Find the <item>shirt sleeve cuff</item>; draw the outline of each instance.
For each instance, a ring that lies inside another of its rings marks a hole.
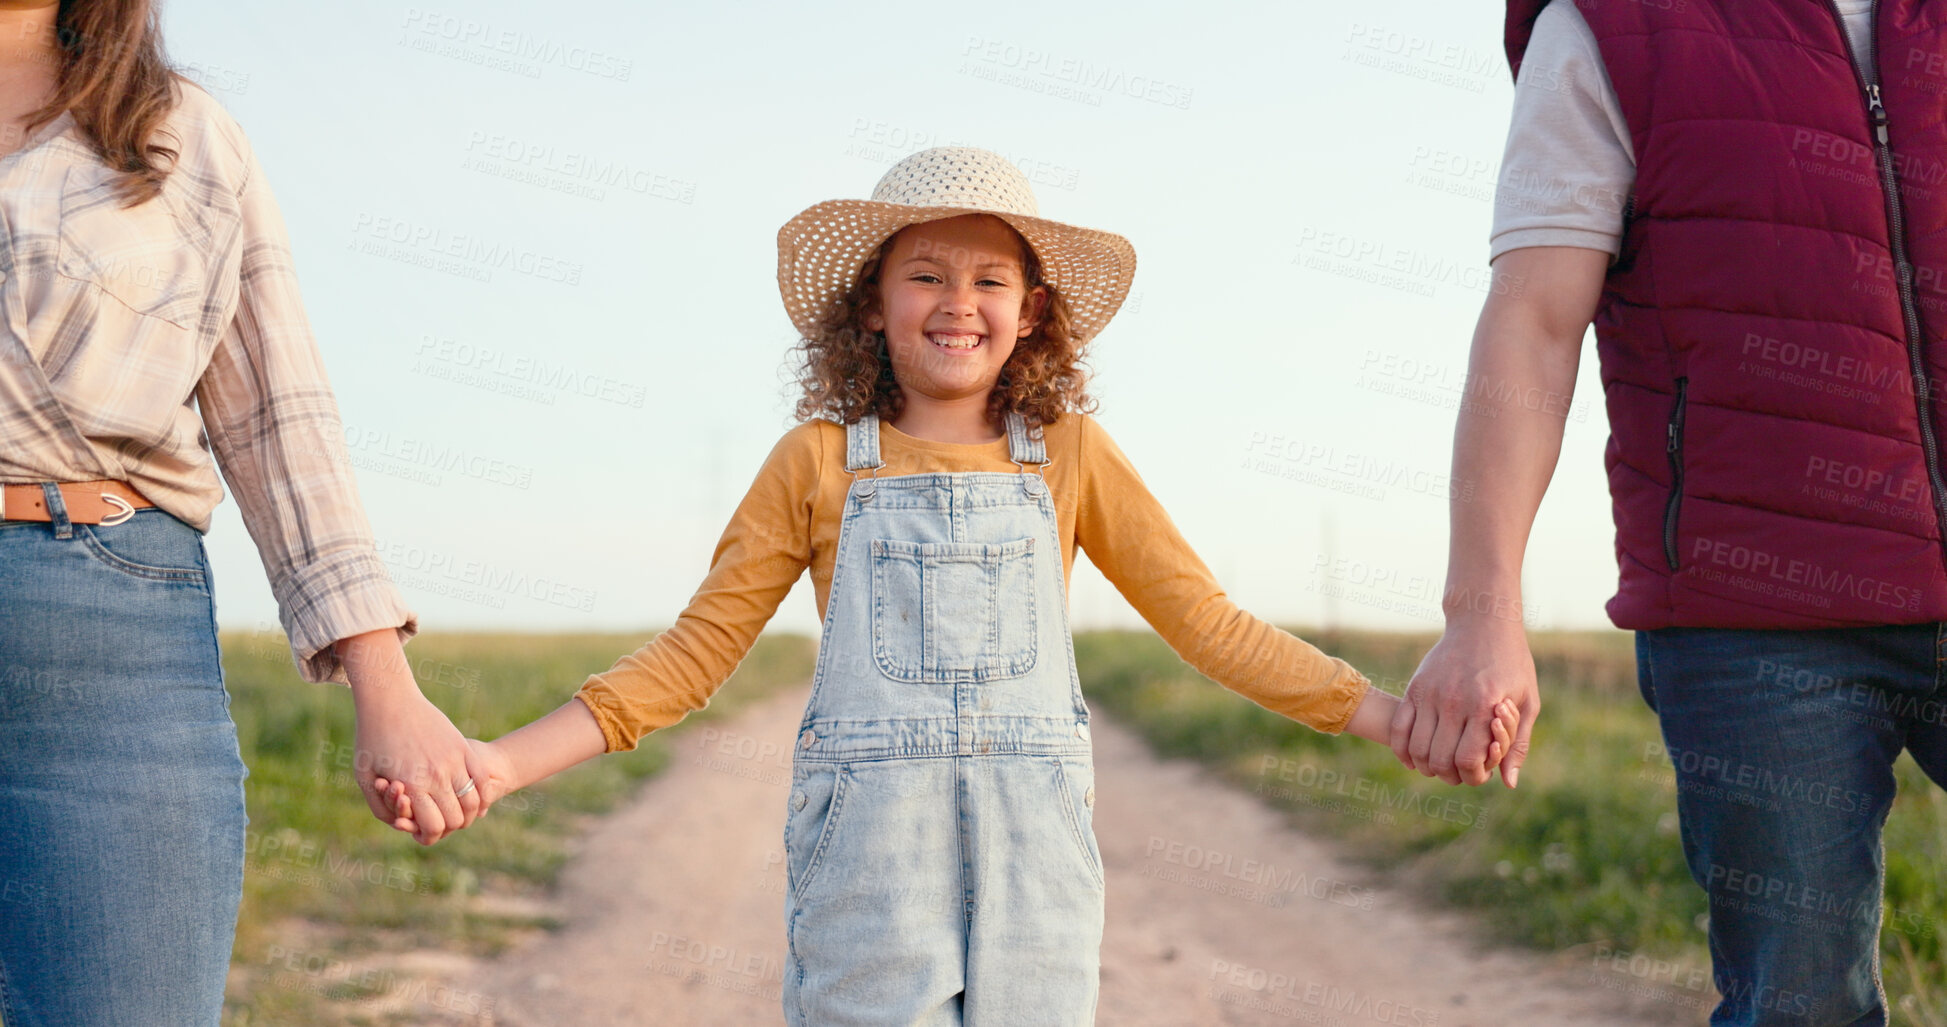
[[[1333,657],[1338,670],[1324,687],[1326,708],[1329,712],[1327,719],[1313,725],[1318,730],[1327,734],[1335,735],[1343,733],[1371,687],[1369,679],[1341,658]]]
[[[599,675],[589,677],[575,697],[588,708],[604,736],[607,753],[634,750],[638,740],[624,729],[617,716],[605,705],[604,696],[608,694]]]
[[[1621,250],[1621,237],[1610,233],[1581,229],[1553,227],[1511,229],[1494,236],[1490,242],[1489,264],[1504,253],[1514,249],[1539,246],[1567,246],[1593,249],[1609,253],[1612,264]]]
[[[333,646],[337,640],[370,631],[392,628],[398,632],[401,644],[418,634],[418,620],[392,582],[376,552],[345,551],[310,565],[273,584],[282,625],[290,641],[294,661],[304,681],[346,684],[348,679]]]

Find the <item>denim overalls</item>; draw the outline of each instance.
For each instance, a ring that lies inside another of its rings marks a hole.
[[[811,695],[796,743],[786,824],[788,954],[781,996],[792,1025],[1074,1025],[1094,1022],[1104,907],[1103,873],[1092,829],[1093,771],[1087,712],[1074,666],[1055,506],[1039,467],[1048,460],[1040,431],[1012,412],[1007,419],[1010,454],[1021,471],[874,476],[881,461],[877,418],[870,414],[847,428],[848,487]]]

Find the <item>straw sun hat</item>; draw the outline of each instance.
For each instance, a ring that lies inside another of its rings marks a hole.
[[[1014,163],[991,151],[961,146],[919,150],[887,170],[868,200],[829,200],[808,207],[778,231],[778,282],[785,308],[798,331],[808,338],[857,277],[864,264],[887,238],[906,226],[979,212],[1002,218],[1026,239],[1041,263],[1041,277],[1067,300],[1078,342],[1086,342],[1105,326],[1127,297],[1135,267],[1134,249],[1126,238],[1113,233],[1077,227],[1042,218],[1027,179]]]

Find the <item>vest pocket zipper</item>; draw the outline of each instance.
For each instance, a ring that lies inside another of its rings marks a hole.
[[[1664,543],[1666,559],[1669,569],[1674,572],[1680,568],[1676,533],[1683,488],[1684,472],[1682,450],[1687,384],[1687,376],[1675,379],[1675,399],[1668,423],[1666,448],[1671,472],[1672,484],[1666,507],[1664,523]]]

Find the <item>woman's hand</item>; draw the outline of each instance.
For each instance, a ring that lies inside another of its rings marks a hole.
[[[468,749],[463,734],[419,691],[394,630],[384,629],[338,640],[337,649],[352,687],[356,712],[354,775],[374,816],[383,821],[395,822],[389,795],[375,783],[382,777],[401,786],[401,794],[413,800],[415,838],[424,846],[468,825],[482,808],[478,785],[463,797],[454,794],[467,778]]]

